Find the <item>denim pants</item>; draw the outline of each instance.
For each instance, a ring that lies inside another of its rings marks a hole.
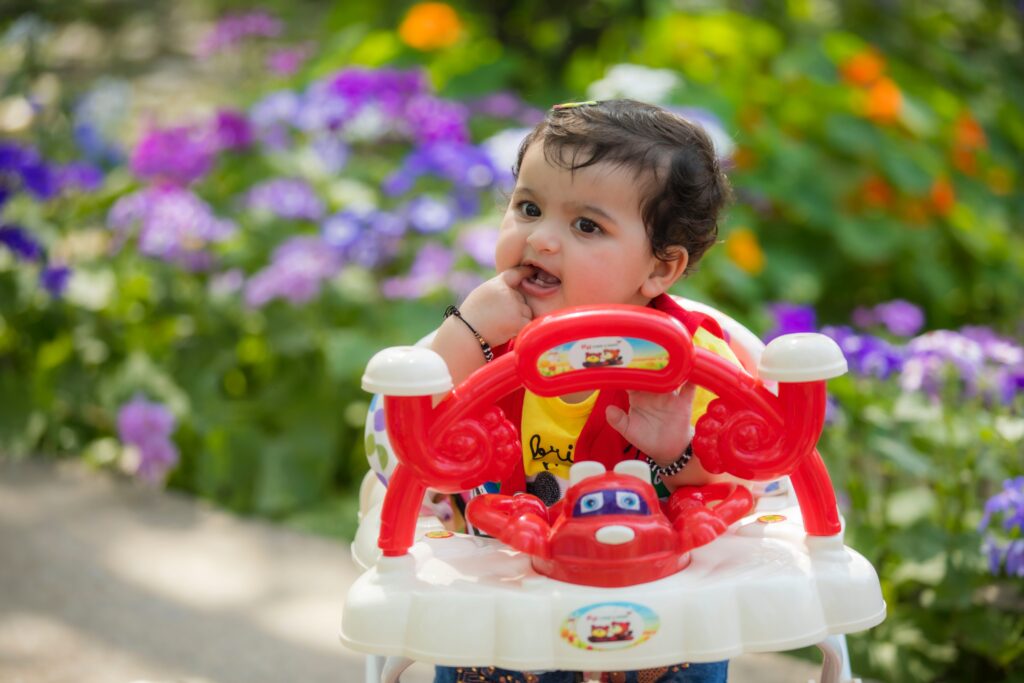
[[[577,683],[582,680],[582,674],[576,672],[558,671],[538,673],[518,672],[492,667],[439,667],[435,669],[434,683]],[[604,675],[610,683],[726,683],[728,674],[728,661],[686,664],[651,670],[623,672]]]

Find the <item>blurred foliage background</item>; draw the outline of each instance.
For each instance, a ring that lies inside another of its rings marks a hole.
[[[1022,298],[1024,294],[1024,86],[1021,6],[1009,1],[922,2],[585,0],[566,8],[536,0],[434,3],[215,2],[1,1],[0,21],[0,450],[11,456],[77,457],[253,513],[324,533],[351,534],[356,486],[367,468],[362,431],[369,403],[357,382],[367,358],[384,345],[412,342],[436,326],[444,307],[486,276],[513,149],[546,108],[559,101],[624,96],[663,103],[706,125],[737,191],[716,247],[677,292],[716,305],[761,333],[821,328],[841,342],[854,372],[832,384],[835,398],[824,446],[850,525],[847,538],[878,567],[891,614],[882,626],[850,639],[856,672],[888,680],[1013,680],[1024,664],[1024,511]]]

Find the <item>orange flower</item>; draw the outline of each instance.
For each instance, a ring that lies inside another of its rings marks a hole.
[[[742,146],[738,146],[733,155],[733,162],[737,170],[746,170],[754,167],[756,163],[756,156],[753,150],[748,147]]]
[[[858,53],[840,65],[840,73],[844,80],[854,85],[864,87],[871,85],[881,78],[885,69],[885,60],[874,48],[868,48]]]
[[[438,2],[427,2],[412,5],[398,29],[399,36],[404,43],[416,49],[426,51],[449,47],[459,40],[462,30],[462,23],[454,9],[449,4]]]
[[[929,196],[933,207],[937,215],[942,216],[948,216],[952,209],[955,203],[955,194],[953,186],[948,179],[942,178],[935,180],[930,190]]]
[[[977,173],[977,158],[976,154],[973,150],[962,147],[955,147],[952,152],[952,159],[954,167],[966,175],[972,176]]]
[[[984,148],[987,144],[986,134],[980,124],[970,113],[965,111],[957,119],[954,125],[954,143],[956,147],[964,149],[973,150]]]
[[[897,85],[890,78],[882,77],[868,89],[865,105],[865,113],[867,117],[880,124],[892,123],[896,121],[902,108],[902,94]]]
[[[870,208],[888,208],[892,203],[894,197],[893,188],[885,179],[878,175],[871,175],[864,183],[861,188],[860,194],[864,205]]]
[[[765,258],[763,251],[754,232],[746,228],[739,228],[732,231],[726,241],[726,252],[731,261],[742,270],[753,275],[760,273],[764,268]]]

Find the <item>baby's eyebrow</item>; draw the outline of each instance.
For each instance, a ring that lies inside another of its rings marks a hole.
[[[570,206],[575,210],[584,213],[595,214],[604,219],[614,223],[618,223],[613,216],[599,206],[591,204],[578,204],[574,203]]]

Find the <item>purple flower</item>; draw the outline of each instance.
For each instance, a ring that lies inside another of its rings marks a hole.
[[[388,117],[401,114],[409,100],[429,92],[429,85],[425,72],[417,69],[406,70],[392,69],[364,69],[359,67],[346,69],[329,78],[327,82],[332,91],[346,101],[358,107],[372,101],[377,103]]]
[[[344,123],[353,118],[363,103],[345,99],[332,89],[328,81],[317,81],[308,88],[299,101],[300,107],[290,122],[292,126],[310,133],[336,133]]]
[[[816,314],[813,307],[779,302],[767,305],[774,319],[774,327],[764,336],[767,341],[786,334],[802,332],[812,332],[816,330]]]
[[[0,187],[4,188],[8,193],[12,193],[20,187],[26,190],[37,198],[45,201],[55,196],[60,189],[54,171],[45,162],[35,148],[11,142],[0,142]]]
[[[162,483],[166,478],[168,473],[177,463],[179,459],[179,453],[175,445],[168,439],[151,439],[138,446],[139,460],[134,474],[139,478],[152,484]]]
[[[202,269],[210,265],[210,258],[202,252],[207,245],[223,241],[231,237],[237,228],[233,222],[216,217],[207,203],[187,189],[170,186],[147,188],[121,198],[112,206],[108,216],[108,225],[119,237],[119,243],[124,241],[132,231],[138,229],[138,249],[143,254],[178,264],[190,269]]]
[[[457,243],[461,250],[468,254],[476,263],[485,268],[493,268],[495,264],[495,247],[498,236],[498,229],[488,225],[478,225],[462,231],[459,235]]]
[[[908,337],[914,335],[924,326],[924,316],[922,311],[919,307],[904,300],[893,300],[876,306],[874,311],[878,319],[894,336]]]
[[[281,22],[270,14],[264,11],[246,12],[228,14],[218,20],[214,27],[205,35],[199,47],[199,56],[208,57],[218,53],[226,51],[251,38],[264,37],[276,37],[281,33],[282,27]]]
[[[234,268],[211,277],[208,287],[212,297],[224,297],[229,296],[241,290],[245,282],[245,277],[244,272],[240,269]]]
[[[312,46],[308,44],[283,48],[273,51],[267,56],[266,63],[267,69],[271,72],[283,76],[289,76],[297,72],[312,54]]]
[[[978,326],[966,326],[959,331],[966,338],[975,341],[981,345],[985,358],[990,361],[1000,365],[1013,366],[1024,364],[1024,349],[1012,340],[997,334],[989,328]]]
[[[471,188],[477,190],[493,187],[502,175],[497,169],[488,153],[481,148],[469,144],[453,143],[436,143],[418,147],[408,155],[399,169],[384,181],[383,189],[389,196],[397,196],[410,190],[420,176],[433,175],[450,182],[458,188]]]
[[[349,146],[342,140],[333,136],[315,136],[309,144],[314,154],[322,165],[323,171],[332,176],[337,174],[345,167],[350,155]]]
[[[848,362],[851,372],[864,376],[871,376],[884,379],[904,369],[904,352],[885,340],[871,335],[856,334],[851,328],[826,326],[820,331],[836,341]]]
[[[247,197],[247,204],[250,208],[268,212],[279,217],[287,219],[319,221],[323,216],[325,211],[324,205],[307,181],[295,178],[276,178],[258,184],[249,191]]]
[[[1000,545],[994,532],[986,533],[985,547],[989,560],[991,573],[998,574],[1001,565],[1005,563],[1006,573],[1011,576],[1024,577],[1024,539],[1019,537],[1024,531],[1024,475],[1011,479],[1006,479],[1003,484],[1003,490],[990,498],[985,504],[983,517],[979,526],[979,531],[989,530],[994,518],[1001,517],[1001,523],[999,527],[1003,533],[1013,539],[1005,546]]]
[[[145,480],[156,483],[163,480],[168,472],[178,461],[178,451],[169,438],[175,428],[175,418],[167,408],[159,403],[151,402],[141,397],[137,397],[120,408],[117,418],[118,435],[122,442],[136,447],[139,454],[139,461],[136,467],[136,474]]]
[[[454,208],[450,201],[444,201],[424,194],[410,201],[406,207],[406,214],[412,227],[418,232],[427,234],[443,232],[452,226],[456,217]]]
[[[73,189],[89,192],[97,190],[103,183],[103,173],[101,169],[89,162],[73,162],[62,166],[55,169],[57,183],[60,190]]]
[[[56,297],[62,295],[66,288],[72,271],[67,266],[51,265],[43,269],[40,273],[40,283],[51,295]]]
[[[203,177],[212,167],[215,151],[216,138],[206,130],[188,125],[163,129],[151,128],[138,143],[132,153],[130,164],[132,170],[138,177],[185,186]]]
[[[405,119],[411,131],[413,139],[420,144],[447,143],[468,143],[470,138],[468,127],[468,112],[463,105],[427,95],[419,95],[409,101],[405,111]]]
[[[878,318],[873,307],[857,306],[851,314],[851,320],[856,327],[866,330],[871,328],[878,324]]]
[[[532,115],[529,110],[535,109],[527,105],[517,94],[507,91],[490,94],[469,103],[468,106],[471,112],[497,118],[515,119],[527,115]]]
[[[386,279],[382,284],[381,291],[386,298],[400,298],[411,299],[423,296],[443,285],[454,263],[454,254],[448,249],[438,244],[428,243],[422,247],[413,263],[407,276]]]
[[[151,438],[168,438],[175,428],[175,419],[172,413],[162,404],[149,401],[141,397],[135,397],[128,403],[122,406],[118,413],[117,422],[119,438],[126,443],[138,445]]]
[[[40,260],[44,254],[44,250],[41,244],[25,229],[15,225],[8,224],[0,226],[0,243],[6,247],[18,258],[25,261],[33,261]]]
[[[324,243],[340,253],[344,254],[354,245],[358,242],[366,228],[362,215],[354,211],[347,210],[329,216],[323,223],[321,227],[321,235]]]
[[[323,282],[337,274],[341,268],[341,259],[320,237],[308,236],[297,236],[286,241],[275,249],[270,264],[249,279],[245,287],[245,301],[251,307],[262,307],[275,298],[283,298],[294,304],[300,304],[309,301],[320,292]]]
[[[244,150],[252,144],[253,132],[248,119],[244,113],[228,109],[222,109],[217,112],[213,122],[215,145],[218,150]]]
[[[302,107],[302,100],[296,93],[285,90],[269,94],[250,108],[249,119],[259,140],[266,146],[272,149],[284,149],[290,141],[289,128],[298,117]]]
[[[402,216],[378,210],[363,210],[347,209],[331,216],[322,223],[321,230],[322,239],[337,252],[340,257],[367,267],[374,267],[391,257],[397,250],[401,237],[405,234],[407,226],[406,220]]]
[[[980,344],[956,332],[945,330],[935,330],[915,338],[908,343],[905,349],[907,356],[900,382],[904,391],[923,391],[934,397],[938,397],[943,387],[954,381],[962,384],[969,396],[977,393],[978,382],[984,363],[984,354]]]
[[[27,149],[21,165],[20,172],[23,185],[29,193],[44,201],[52,198],[59,192],[60,188],[57,177],[53,169],[45,163],[35,150]]]

